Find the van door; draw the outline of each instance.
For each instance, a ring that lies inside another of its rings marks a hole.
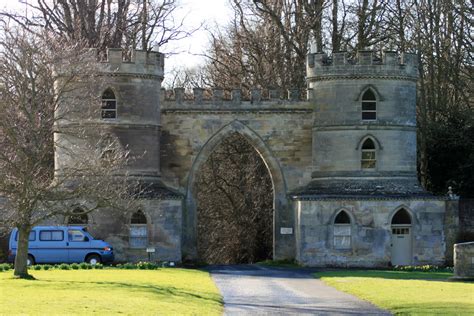
[[[81,229],[70,228],[68,231],[68,242],[69,262],[82,262],[85,260],[85,256],[90,252],[90,241],[88,237],[84,233]]]
[[[68,258],[67,243],[65,234],[63,229],[56,229],[52,228],[50,229],[40,229],[38,235],[38,241],[34,250],[36,255],[35,258],[37,263],[55,263],[68,262]]]

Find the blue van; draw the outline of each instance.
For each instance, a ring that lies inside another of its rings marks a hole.
[[[36,226],[31,231],[29,237],[28,260],[28,265],[39,263],[69,263],[86,262],[92,264],[113,262],[114,256],[112,247],[107,243],[101,240],[96,240],[88,233],[84,227],[78,226]],[[14,262],[15,257],[17,250],[18,230],[15,228],[11,233],[9,243],[9,261]]]

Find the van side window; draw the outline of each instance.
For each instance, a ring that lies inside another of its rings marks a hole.
[[[64,232],[60,230],[51,230],[47,231],[40,231],[39,239],[42,241],[63,241],[64,239]]]
[[[76,242],[82,242],[85,240],[85,236],[81,230],[75,229],[71,229],[69,230],[68,231],[69,241]]]
[[[35,231],[30,231],[29,236],[29,241],[34,241],[36,240],[36,236]],[[15,238],[15,241],[18,241],[19,232],[17,231]]]

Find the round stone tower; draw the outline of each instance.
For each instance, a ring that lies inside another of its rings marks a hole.
[[[416,56],[412,54],[403,54],[400,58],[395,52],[385,52],[381,61],[376,59],[372,51],[359,51],[355,60],[348,60],[344,52],[334,53],[331,58],[321,53],[308,55],[307,67],[308,97],[314,108],[313,145],[313,180],[310,186],[316,194],[368,195],[381,193],[386,196],[410,193],[421,193],[416,173],[416,82],[418,75]]]
[[[164,71],[164,55],[158,52],[133,51],[129,61],[124,61],[122,49],[107,49],[107,61],[100,63],[99,78],[93,92],[102,100],[102,108],[92,109],[71,110],[72,105],[65,101],[65,107],[69,107],[67,120],[59,121],[62,128],[81,126],[86,132],[84,139],[76,138],[72,143],[66,134],[55,134],[55,138],[58,145],[55,151],[55,165],[56,173],[60,175],[61,171],[75,163],[74,157],[69,157],[66,152],[73,145],[87,149],[86,143],[93,148],[113,139],[118,140],[118,145],[129,152],[130,161],[125,170],[129,175],[151,183],[159,181],[160,175],[160,165],[159,161],[160,153],[160,111],[159,96]],[[107,151],[107,144],[102,145]],[[81,103],[82,107],[87,106]]]
[[[103,239],[109,242],[115,250],[116,260],[123,261],[156,260],[181,261],[181,218],[182,210],[181,195],[163,184],[160,173],[160,137],[161,129],[160,106],[160,91],[164,67],[164,55],[158,52],[133,51],[128,61],[122,49],[107,49],[107,60],[98,65],[99,69],[92,89],[86,89],[100,102],[71,104],[73,99],[77,99],[78,92],[74,92],[74,98],[65,97],[56,113],[58,118],[55,136],[55,175],[60,178],[62,173],[73,166],[89,154],[94,154],[99,163],[108,163],[107,157],[118,147],[126,151],[130,160],[114,175],[118,177],[127,174],[129,180],[136,180],[141,186],[140,197],[136,200],[137,204],[133,209],[118,212],[107,208],[88,214],[85,222],[80,224],[87,225],[96,238]],[[70,133],[76,127],[78,132]]]

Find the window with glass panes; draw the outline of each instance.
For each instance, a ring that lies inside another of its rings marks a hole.
[[[361,155],[361,168],[364,169],[374,169],[376,166],[376,150],[375,145],[372,139],[368,138],[370,139],[365,140],[362,146]]]
[[[376,120],[377,117],[376,112],[376,98],[374,92],[370,89],[363,94],[362,99],[362,120]]]
[[[334,249],[351,249],[351,221],[349,215],[344,211],[340,211],[337,215],[334,222]]]
[[[102,104],[101,117],[104,119],[113,119],[117,118],[117,103],[115,95],[113,91],[109,88],[104,91],[104,92],[102,96]]]
[[[147,224],[147,220],[143,212],[139,210],[133,214],[131,218],[130,227],[129,244],[131,248],[146,248],[148,243]]]

